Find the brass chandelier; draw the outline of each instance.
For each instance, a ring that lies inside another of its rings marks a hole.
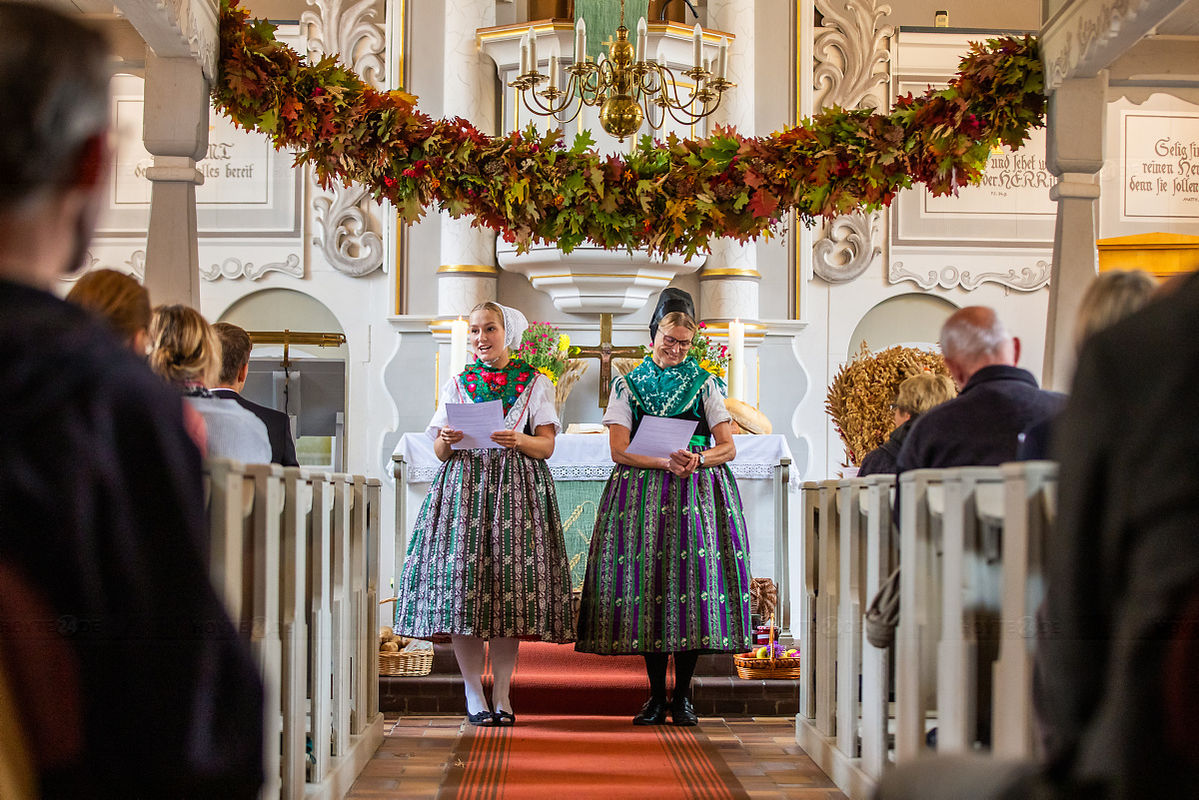
[[[599,106],[599,122],[604,131],[621,141],[637,132],[646,118],[654,129],[662,128],[668,113],[678,124],[689,125],[717,111],[724,91],[736,85],[726,79],[728,40],[722,36],[715,66],[702,57],[702,28],[696,23],[693,33],[693,67],[680,73],[694,81],[688,97],[680,99],[676,77],[672,70],[652,59],[646,58],[647,26],[644,17],[639,21],[636,48],[629,40],[624,20],[625,1],[621,0],[621,16],[615,39],[608,44],[608,54],[593,62],[587,60],[585,22],[581,17],[576,24],[574,62],[564,68],[567,77],[565,86],[559,86],[559,63],[556,55],[549,58],[548,76],[538,72],[536,33],[531,26],[522,38],[520,74],[508,85],[516,89],[521,101],[531,113],[552,118],[563,124],[573,121],[585,106]],[[657,120],[648,112],[653,105],[660,109]]]

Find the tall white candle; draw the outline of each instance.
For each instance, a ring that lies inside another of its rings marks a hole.
[[[729,45],[727,37],[722,37],[719,46],[717,64],[716,78],[723,79],[726,77],[727,63]]]
[[[530,70],[535,72],[538,67],[538,62],[536,36],[536,31],[531,25],[528,30],[528,38],[529,42],[528,46],[530,65]]]
[[[450,361],[450,376],[455,377],[465,369],[467,358],[467,337],[468,325],[465,320],[459,318],[450,322],[451,334]]]
[[[529,70],[528,36],[525,33],[520,40],[520,73],[522,76],[528,74]]]
[[[558,85],[558,78],[559,64],[557,55],[551,55],[549,61],[549,89],[552,91],[557,89]]]
[[[586,28],[584,19],[581,17],[577,20],[575,35],[575,44],[574,63],[579,64],[586,62]]]
[[[693,64],[698,70],[702,65],[702,40],[703,32],[700,25],[696,23],[693,29]]]
[[[641,17],[638,23],[637,29],[636,50],[634,56],[636,60],[644,61],[647,47],[647,23],[645,18]]]
[[[744,335],[745,325],[738,319],[728,324],[728,343],[729,353],[728,376],[728,396],[733,399],[743,400],[744,396]]]

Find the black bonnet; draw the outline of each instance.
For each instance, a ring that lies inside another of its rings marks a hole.
[[[661,292],[649,326],[651,338],[656,337],[659,321],[668,314],[674,312],[683,312],[694,320],[696,315],[694,304],[691,295],[684,290],[672,287],[668,287]]]

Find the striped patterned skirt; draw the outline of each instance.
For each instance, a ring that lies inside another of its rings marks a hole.
[[[689,651],[744,651],[750,644],[748,540],[739,492],[730,470],[725,465],[700,469],[685,479],[664,470],[616,466],[608,480],[592,537],[578,623],[576,650],[604,654]]]
[[[566,552],[551,475],[544,461],[531,458],[513,449],[457,451],[437,472],[420,511],[397,586],[395,632],[424,639],[453,633],[487,638],[516,637],[568,643],[574,639],[570,607],[570,582]]]

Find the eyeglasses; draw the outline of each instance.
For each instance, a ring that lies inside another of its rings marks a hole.
[[[663,347],[667,349],[673,349],[679,347],[686,349],[689,349],[692,345],[694,339],[683,340],[677,339],[663,333],[662,338]]]

